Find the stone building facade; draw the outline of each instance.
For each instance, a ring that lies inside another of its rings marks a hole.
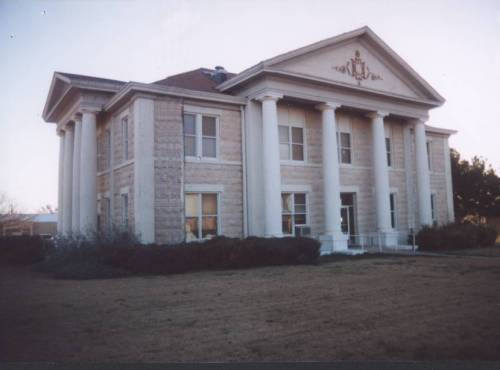
[[[264,61],[238,74],[228,73],[221,67],[191,71],[146,84],[55,72],[43,114],[45,121],[56,123],[60,138],[59,207],[58,231],[64,233],[86,233],[96,229],[104,231],[114,229],[127,230],[139,236],[144,243],[173,243],[206,239],[220,234],[232,237],[259,236],[307,235],[320,239],[324,253],[348,251],[349,246],[383,245],[396,247],[407,243],[409,233],[433,222],[442,224],[454,221],[448,137],[455,132],[426,125],[428,111],[443,104],[445,100],[366,26]]]

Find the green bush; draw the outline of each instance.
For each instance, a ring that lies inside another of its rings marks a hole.
[[[52,246],[51,242],[42,238],[39,236],[30,236],[25,235],[21,236],[8,236],[0,237],[0,264],[5,265],[21,265],[32,264],[43,260],[48,251]]]
[[[441,250],[464,249],[493,246],[497,236],[496,230],[491,226],[468,223],[454,223],[449,225],[426,227],[422,228],[416,236],[416,242],[420,250]]]
[[[244,239],[221,237],[214,238],[203,242],[183,243],[175,245],[140,245],[133,239],[122,238],[120,243],[118,238],[109,238],[95,237],[92,242],[79,238],[67,238],[57,240],[57,246],[44,262],[37,266],[37,270],[52,273],[56,278],[77,279],[106,278],[124,276],[132,274],[169,274],[203,270],[220,269],[234,269],[270,265],[310,264],[316,262],[319,256],[320,243],[314,239],[306,238],[260,238],[252,237]]]

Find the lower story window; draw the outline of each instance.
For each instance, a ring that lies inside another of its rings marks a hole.
[[[128,230],[129,226],[129,211],[128,213],[129,205],[128,194],[121,194],[122,212],[122,223],[123,229]]]
[[[295,235],[295,226],[307,225],[307,214],[306,193],[282,193],[282,230],[283,234]]]
[[[390,196],[390,210],[391,222],[391,226],[394,230],[396,227],[396,195],[395,193],[391,193]]]
[[[437,222],[436,213],[435,206],[436,208],[436,194],[431,194],[431,212],[432,222],[435,223]]]
[[[185,225],[186,241],[191,241],[205,239],[209,239],[218,235],[218,193],[185,193]]]

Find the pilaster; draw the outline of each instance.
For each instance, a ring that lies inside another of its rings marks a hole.
[[[141,242],[146,244],[155,242],[155,193],[154,188],[155,184],[154,173],[154,99],[139,97],[133,103],[134,125],[134,208],[135,231]]]

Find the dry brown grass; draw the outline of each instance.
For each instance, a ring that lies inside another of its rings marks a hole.
[[[495,257],[390,257],[326,263],[316,266],[271,267],[236,271],[203,272],[161,277],[139,277],[110,280],[78,281],[54,280],[25,268],[1,268],[0,273],[0,361],[280,361],[362,359],[469,359],[500,360],[500,253]]]

